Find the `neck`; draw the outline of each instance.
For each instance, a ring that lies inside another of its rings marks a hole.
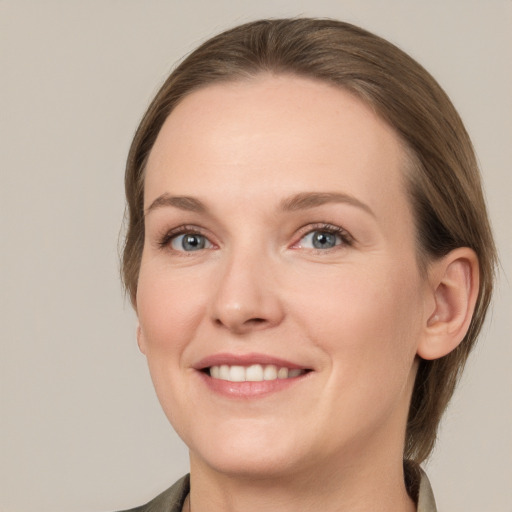
[[[285,476],[226,475],[198,463],[191,456],[191,483],[190,508],[191,512],[275,512],[309,512],[317,510],[324,512],[373,512],[377,510],[384,512],[414,512],[417,508],[406,492],[401,458],[394,464],[388,464],[384,467],[373,460],[373,465],[367,466],[359,464],[344,468],[339,465],[333,467],[326,462],[320,471],[317,466],[313,469],[307,468],[303,472]]]

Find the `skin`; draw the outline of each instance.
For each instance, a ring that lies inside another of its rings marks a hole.
[[[406,417],[420,351],[432,358],[450,350],[438,324],[452,313],[436,299],[448,263],[425,276],[418,270],[414,223],[404,184],[404,152],[394,131],[355,96],[327,84],[295,76],[261,76],[249,81],[209,86],[186,97],[167,119],[150,154],[145,182],[146,235],[136,301],[139,322],[138,343],[147,360],[155,388],[165,413],[190,450],[193,511],[323,510],[414,511],[403,482],[402,457]],[[255,353],[284,359],[310,371],[283,389],[257,396],[234,397],[211,390],[197,366],[202,359],[218,354],[250,355]],[[317,249],[311,243],[311,232],[325,231],[324,223],[344,230],[333,248]],[[184,226],[183,232],[201,234],[205,249],[185,252],[176,229]],[[291,209],[289,198],[303,193],[338,194],[327,201],[297,201]],[[455,281],[467,279],[469,265],[450,266]],[[442,285],[444,304],[450,304],[450,286]],[[196,201],[168,201],[169,196],[192,198]],[[426,330],[438,333],[438,338],[425,336]]]

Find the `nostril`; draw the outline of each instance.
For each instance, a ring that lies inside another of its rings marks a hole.
[[[258,324],[265,323],[266,321],[265,319],[261,318],[253,318],[248,320],[244,323],[249,324]]]
[[[218,326],[225,326],[231,329],[236,330],[245,331],[249,328],[256,328],[263,325],[267,324],[269,322],[264,318],[257,317],[253,318],[250,318],[244,321],[231,324],[228,322],[224,322],[222,318],[216,318],[214,322]]]

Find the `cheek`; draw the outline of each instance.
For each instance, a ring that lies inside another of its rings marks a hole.
[[[177,275],[155,266],[146,265],[142,262],[137,293],[137,309],[138,317],[145,343],[145,352],[150,363],[153,356],[173,355],[180,354],[187,345],[203,315],[205,308],[205,290],[192,280],[188,279],[182,279]],[[172,362],[179,365],[179,359]]]
[[[406,420],[415,369],[414,363],[421,315],[421,282],[413,270],[404,272],[391,261],[387,265],[381,261],[374,266],[345,265],[312,274],[303,273],[302,278],[295,281],[293,310],[295,320],[300,324],[301,342],[315,344],[324,354],[322,392],[317,398],[318,421],[330,425],[332,437],[347,435],[362,442],[380,428],[384,432],[401,432]]]
[[[191,428],[186,415],[190,405],[187,399],[188,393],[182,377],[184,370],[186,373],[186,351],[190,341],[193,337],[204,311],[204,290],[201,290],[187,279],[181,279],[157,266],[146,265],[142,262],[137,293],[137,311],[141,332],[141,338],[151,377],[159,401],[170,423],[175,426],[184,425],[185,431]]]
[[[314,280],[304,282],[297,304],[298,312],[297,317],[303,320],[303,329],[307,332],[307,336],[330,355],[333,371],[342,380],[357,379],[362,383],[365,378],[370,384],[395,377],[401,382],[406,380],[412,366],[420,333],[422,305],[421,283],[414,266],[399,266],[411,270],[406,272],[391,264],[387,266],[380,264],[373,270],[368,266],[363,274],[354,266],[340,268],[326,276],[316,275]]]

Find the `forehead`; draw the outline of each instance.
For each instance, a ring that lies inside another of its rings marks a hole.
[[[192,93],[179,103],[162,127],[148,160],[145,193],[145,205],[163,192],[195,196],[232,193],[235,188],[248,202],[253,194],[264,194],[267,199],[286,192],[323,191],[327,188],[357,196],[363,201],[372,203],[384,213],[390,209],[389,200],[407,207],[403,183],[404,151],[394,130],[375,114],[373,110],[350,92],[316,80],[292,76],[276,76],[262,75],[250,80],[211,85]]]

